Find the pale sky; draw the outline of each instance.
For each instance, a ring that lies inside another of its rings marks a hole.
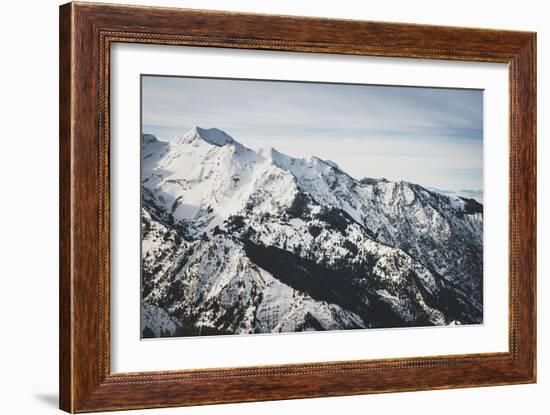
[[[351,176],[359,179],[365,177],[410,181],[424,186],[455,191],[483,189],[483,92],[478,90],[268,81],[175,77],[142,76],[142,130],[166,142],[196,126],[207,128],[215,127],[223,130],[245,146],[255,149],[272,147],[293,157],[308,157],[313,155],[334,161]]]

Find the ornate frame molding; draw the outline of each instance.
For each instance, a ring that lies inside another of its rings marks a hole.
[[[341,395],[534,382],[536,377],[535,273],[536,269],[536,108],[536,36],[532,33],[399,24],[228,13],[177,9],[71,3],[60,8],[60,372],[60,407],[66,411],[75,412],[189,405],[210,403]],[[510,69],[510,273],[510,313],[509,352],[415,358],[296,364],[292,365],[136,373],[110,373],[109,298],[110,228],[109,215],[109,90],[110,45],[116,42],[274,50],[509,63]]]

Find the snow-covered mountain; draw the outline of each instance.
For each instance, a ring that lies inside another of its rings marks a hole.
[[[274,150],[257,152],[244,146],[221,130],[195,128],[167,143],[158,141],[153,135],[142,135],[142,330],[144,337],[285,332],[361,328],[481,323],[483,318],[482,205],[473,199],[444,195],[407,182],[392,182],[382,179],[355,179],[344,172],[336,163],[315,157],[306,160],[291,157]]]

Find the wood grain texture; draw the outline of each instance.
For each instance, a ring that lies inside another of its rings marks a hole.
[[[72,40],[72,22],[70,8],[66,7],[60,9],[59,68],[59,97],[60,107],[59,120],[60,142],[59,169],[60,173],[59,178],[60,197],[59,202],[59,239],[60,249],[59,268],[60,272],[59,293],[59,347],[60,351],[59,372],[63,378],[60,384],[59,399],[60,407],[68,410],[72,409],[72,397],[73,371],[71,366],[72,358],[72,323],[71,319],[72,311],[71,301],[72,297],[71,278],[71,256],[72,250],[70,233],[71,217],[71,154],[72,128],[71,123],[73,118],[71,104],[73,98],[71,84],[72,74],[71,70]]]
[[[60,408],[69,412],[80,412],[326,396],[535,382],[536,377],[536,323],[535,319],[536,265],[536,37],[534,33],[326,19],[80,3],[70,3],[60,8]],[[498,353],[420,358],[316,363],[277,366],[136,373],[111,373],[109,351],[109,228],[109,89],[110,45],[117,42],[275,50],[509,63],[510,72],[510,314],[509,353]]]

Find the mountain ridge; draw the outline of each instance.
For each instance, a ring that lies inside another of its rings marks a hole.
[[[266,290],[260,281],[271,278],[295,299],[301,298],[300,306],[288,298],[284,309],[295,319],[285,328],[335,329],[335,322],[346,328],[376,327],[382,325],[470,324],[482,321],[482,205],[457,197],[441,195],[413,183],[370,179],[362,182],[350,176],[335,163],[313,156],[308,160],[288,156],[272,148],[267,155],[247,148],[221,130],[196,128],[161,146],[148,135],[142,136],[142,224],[157,233],[143,232],[144,242],[157,248],[144,250],[142,261],[143,304],[161,309],[180,322],[184,335],[197,335],[210,330],[226,334],[274,331],[277,327],[245,319],[245,315],[260,315],[266,299],[258,294]],[[217,261],[202,264],[209,269],[209,277],[192,264],[190,251],[213,240],[234,242],[225,254],[216,253]],[[183,283],[180,296],[194,297],[192,290],[202,291],[199,282],[217,278],[217,272],[224,282],[213,305],[200,299],[188,303],[168,294],[171,288]],[[338,285],[354,287],[346,291],[353,301],[336,294]],[[229,262],[236,260],[233,271],[220,268],[222,259]],[[282,262],[288,265],[285,274],[279,272]],[[250,270],[247,276],[237,271],[239,267]],[[243,284],[237,296],[233,284]],[[239,319],[249,321],[248,325],[238,326]],[[148,332],[159,333],[158,328],[150,327]],[[226,258],[230,251],[239,259]],[[362,294],[362,300],[353,293],[355,289]],[[262,278],[250,271],[257,268]],[[279,258],[281,262],[273,264],[271,258]],[[248,305],[239,308],[237,301]],[[235,314],[235,308],[245,314]],[[175,329],[170,335],[179,335]]]

